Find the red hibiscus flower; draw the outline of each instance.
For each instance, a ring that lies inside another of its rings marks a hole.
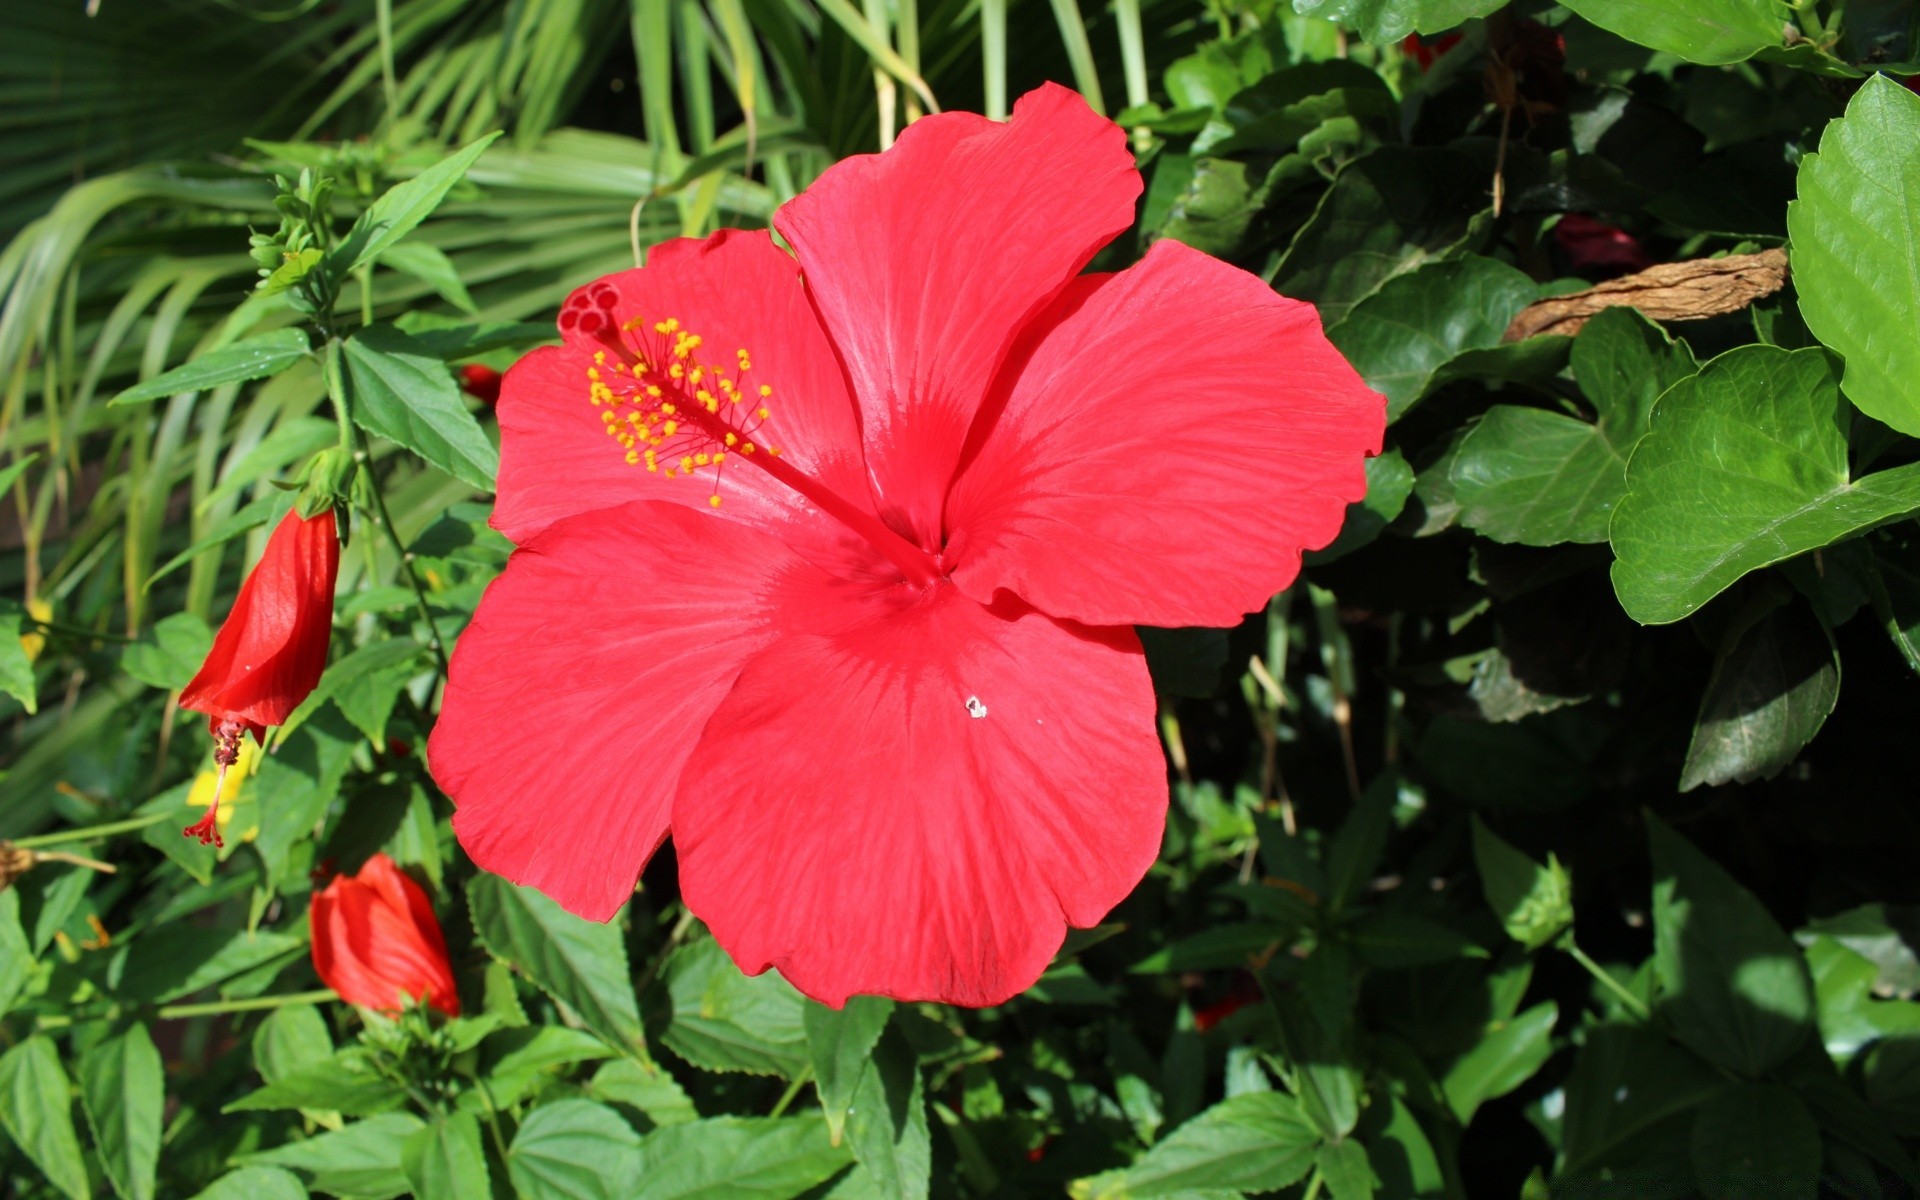
[[[215,756],[223,783],[225,771],[237,758],[240,738],[250,731],[258,742],[267,726],[282,724],[315,687],[326,665],[339,554],[335,515],[329,507],[309,519],[290,511],[270,536],[262,558],[245,581],[202,666],[180,695],[181,707],[205,713],[217,744]],[[182,832],[207,844],[222,844],[215,821],[220,789],[218,784],[205,818]]]
[[[463,390],[490,407],[497,404],[503,374],[492,367],[481,364],[468,364],[457,368],[457,376]]]
[[[421,998],[447,1016],[458,1017],[460,1008],[444,938],[425,891],[384,853],[375,853],[354,876],[340,876],[312,896],[310,918],[314,967],[323,982],[351,1004],[384,1012],[395,1012]]]
[[[1141,185],[1123,132],[1062,87],[1026,95],[1005,125],[958,112],[917,120],[887,153],[842,161],[775,216],[793,257],[758,230],[657,247],[648,264],[576,291],[558,318],[565,345],[532,352],[507,374],[499,409],[504,451],[494,523],[520,546],[459,642],[428,762],[456,803],[455,830],[476,862],[595,920],[614,914],[671,828],[684,899],[747,973],[775,966],[804,993],[835,1007],[857,992],[985,1006],[1005,1000],[1038,978],[1071,926],[1097,924],[1156,859],[1167,802],[1154,699],[1134,625],[1233,624],[1295,578],[1301,550],[1332,540],[1382,438],[1384,406],[1325,339],[1312,307],[1277,296],[1256,277],[1169,240],[1119,274],[1079,276],[1094,252],[1131,224]]]

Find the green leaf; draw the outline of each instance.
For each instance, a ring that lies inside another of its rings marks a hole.
[[[75,1200],[85,1200],[92,1193],[72,1118],[72,1087],[51,1039],[36,1034],[0,1056],[0,1127],[54,1187]]]
[[[1539,285],[1521,270],[1497,260],[1473,255],[1429,264],[1389,279],[1353,306],[1344,319],[1326,334],[1374,389],[1387,397],[1389,422],[1396,420],[1444,379],[1443,369],[1465,351],[1498,347],[1511,320],[1539,295]]]
[[[482,1145],[478,1121],[471,1113],[457,1112],[443,1115],[408,1137],[402,1147],[402,1167],[414,1194],[419,1197],[487,1197],[491,1190],[490,1174]]]
[[[676,1080],[657,1064],[623,1059],[604,1064],[587,1084],[587,1094],[596,1100],[627,1105],[642,1113],[657,1126],[684,1124],[700,1118],[691,1100]]]
[[[6,598],[0,601],[0,690],[18,700],[29,714],[37,712],[37,685],[32,662],[21,639],[21,631],[26,619],[25,611],[18,603]]]
[[[642,1139],[638,1187],[620,1194],[633,1200],[780,1200],[801,1195],[842,1171],[852,1160],[848,1148],[831,1145],[823,1119],[816,1116],[780,1118],[716,1118],[655,1130]]]
[[[328,1060],[335,1051],[325,1018],[314,1005],[296,1004],[276,1008],[258,1027],[253,1038],[254,1066],[268,1084],[280,1083],[302,1068]]]
[[[1908,435],[1920,435],[1920,325],[1920,256],[1914,253],[1915,230],[1920,228],[1920,97],[1884,75],[1875,75],[1855,93],[1843,117],[1826,125],[1818,151],[1800,159],[1797,198],[1788,208],[1793,280],[1803,317],[1815,337],[1846,359],[1843,390],[1861,410]]]
[[[1477,815],[1472,818],[1473,851],[1484,897],[1510,937],[1532,951],[1549,944],[1571,925],[1574,917],[1570,876],[1551,852],[1544,867],[1490,831]]]
[[[646,1043],[633,990],[624,943],[616,923],[592,923],[569,913],[535,889],[517,887],[494,875],[480,875],[468,885],[468,899],[475,931],[490,953],[523,971],[533,982],[578,1015],[583,1025],[621,1053],[646,1059]]]
[[[402,1163],[404,1148],[409,1138],[425,1126],[422,1120],[410,1114],[392,1113],[356,1122],[329,1133],[240,1156],[236,1163],[285,1167],[303,1174],[310,1189],[357,1200],[383,1200],[406,1193],[410,1187]]]
[[[1487,958],[1487,950],[1465,934],[1439,921],[1416,913],[1394,909],[1375,909],[1364,913],[1351,927],[1352,944],[1356,953],[1367,965],[1381,969],[1401,969],[1421,966],[1463,958]]]
[[[234,976],[307,947],[307,939],[271,930],[207,930],[180,923],[158,927],[132,942],[110,968],[109,979],[115,986],[117,1000],[164,1003],[218,984]]]
[[[1553,1053],[1552,1032],[1558,1018],[1558,1006],[1548,1000],[1510,1019],[1490,1022],[1471,1046],[1449,1066],[1440,1083],[1449,1107],[1464,1128],[1481,1104],[1509,1093],[1533,1077]]]
[[[1887,539],[1875,549],[1870,582],[1875,613],[1899,652],[1913,670],[1920,673],[1920,540],[1898,536]]]
[[[408,1098],[403,1087],[379,1069],[365,1048],[355,1045],[324,1058],[288,1069],[280,1078],[225,1107],[226,1112],[289,1109],[339,1113],[350,1116],[370,1116],[403,1108]]]
[[[1722,65],[1743,61],[1761,50],[1784,46],[1784,31],[1791,19],[1790,9],[1775,0],[1572,0],[1566,6],[1589,21],[1629,41],[1703,65]]]
[[[1227,1099],[1185,1123],[1128,1167],[1075,1181],[1069,1190],[1074,1200],[1145,1200],[1204,1190],[1273,1191],[1299,1180],[1313,1164],[1320,1137],[1292,1098],[1280,1092],[1253,1092]]]
[[[402,242],[387,249],[379,255],[379,264],[408,274],[431,287],[436,293],[466,313],[477,314],[477,308],[454,264],[443,251],[425,242]]]
[[[587,1101],[568,1098],[536,1109],[523,1120],[507,1153],[507,1166],[513,1185],[523,1200],[625,1200],[645,1186],[639,1136],[612,1109]]]
[[[1697,1189],[1710,1200],[1815,1200],[1820,1188],[1822,1153],[1820,1126],[1795,1091],[1776,1082],[1731,1087],[1707,1103],[1696,1116],[1691,1141],[1691,1160]]]
[[[880,1196],[893,1200],[927,1200],[931,1174],[931,1140],[923,1082],[912,1047],[895,1031],[883,1036],[860,1076],[853,1100],[845,1115],[846,1139],[862,1169],[870,1176]]]
[[[20,893],[15,887],[0,889],[0,1017],[10,1010],[33,978],[36,956],[20,919]]]
[[[343,239],[327,255],[336,277],[345,275],[385,254],[392,246],[426,219],[500,133],[496,131],[477,139],[406,182],[394,186],[371,204],[359,217]]]
[[[1308,566],[1330,562],[1372,543],[1402,512],[1414,489],[1415,473],[1399,449],[1391,448],[1365,461],[1367,491],[1363,500],[1348,506],[1339,535],[1334,542],[1320,550],[1309,552],[1304,559]],[[1223,637],[1222,656],[1225,652]]]
[[[1751,1078],[1788,1060],[1813,1032],[1814,1000],[1811,978],[1798,949],[1757,900],[1721,868],[1651,814],[1647,818],[1655,875],[1653,920],[1655,940],[1654,969],[1662,991],[1661,1011],[1682,1043],[1718,1065]]]
[[[1302,16],[1325,19],[1354,30],[1364,40],[1377,46],[1398,42],[1410,33],[1439,33],[1471,19],[1486,16],[1501,7],[1500,0],[1291,0],[1294,11]]]
[[[1838,701],[1841,659],[1831,635],[1805,605],[1795,603],[1777,608],[1746,628],[1717,658],[1698,715],[1679,784],[1683,792],[1704,784],[1745,783],[1779,774],[1817,734]]]
[[[607,1058],[611,1052],[603,1041],[587,1033],[558,1026],[538,1026],[503,1030],[485,1039],[482,1077],[487,1084],[492,1104],[502,1108],[514,1106],[530,1092],[541,1075],[552,1068]]]
[[[434,466],[481,491],[492,491],[498,468],[498,451],[470,411],[448,368],[430,349],[389,325],[372,325],[358,332],[344,344],[345,365],[352,384],[352,416],[359,426],[416,454]]]
[[[665,970],[673,1015],[661,1041],[684,1059],[707,1070],[773,1074],[794,1078],[810,1064],[804,1013],[808,1002],[774,971],[747,978],[710,936],[703,936],[676,949]]]
[[[243,1168],[226,1174],[195,1196],[191,1200],[308,1200],[309,1193],[299,1177],[281,1168],[256,1166]]]
[[[201,391],[225,383],[258,379],[277,374],[296,363],[310,351],[306,333],[300,327],[289,327],[243,339],[207,353],[181,366],[146,380],[117,394],[109,404],[120,405],[153,400],[187,392]]]
[[[447,316],[417,310],[402,315],[394,321],[396,326],[436,357],[449,361],[476,356],[495,349],[528,347],[537,343],[555,341],[558,335],[553,323],[498,321],[467,322]]]
[[[1330,1200],[1372,1200],[1378,1183],[1365,1146],[1356,1140],[1348,1139],[1337,1142],[1325,1143],[1318,1148],[1315,1158],[1316,1166],[1325,1182]]]
[[[105,1172],[116,1193],[125,1200],[148,1200],[155,1195],[155,1181],[161,1141],[165,1084],[162,1060],[144,1024],[135,1023],[124,1032],[92,1046],[80,1057],[79,1074],[83,1104]]]
[[[1645,625],[1683,619],[1746,573],[1859,534],[1920,508],[1920,463],[1849,480],[1847,453],[1848,410],[1839,392],[1831,357],[1821,349],[1790,351],[1755,344],[1728,351],[1667,391],[1656,406],[1650,431],[1638,444],[1628,468],[1628,493],[1616,510],[1611,529],[1614,589],[1629,615]]]
[[[1604,542],[1612,513],[1627,490],[1627,460],[1646,429],[1654,403],[1665,390],[1696,370],[1690,351],[1628,306],[1607,309],[1586,324],[1573,340],[1571,355],[1575,375],[1599,416],[1595,423],[1546,409],[1502,405],[1493,407],[1470,429],[1453,456],[1450,475],[1462,523],[1493,540],[1543,546],[1567,542]]]
[[[138,641],[126,647],[121,654],[121,668],[135,679],[154,687],[169,691],[180,691],[199,670],[212,646],[214,634],[206,621],[196,614],[184,612],[164,617]]]
[[[851,997],[840,1011],[812,1001],[806,1002],[802,1014],[817,1095],[834,1145],[840,1142],[849,1106],[853,1103],[855,1090],[892,1012],[893,1002],[885,997]]]
[[[1603,1168],[1621,1163],[1625,1152],[1655,1128],[1679,1119],[1684,1134],[1686,1113],[1728,1085],[1724,1076],[1662,1034],[1632,1025],[1602,1025],[1590,1029],[1566,1085],[1562,1177],[1578,1185],[1595,1177]]]

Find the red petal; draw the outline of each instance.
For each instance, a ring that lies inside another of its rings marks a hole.
[[[997,363],[1025,319],[1131,222],[1141,185],[1123,130],[1090,110],[1078,93],[1050,84],[1021,98],[1005,126],[962,112],[925,117],[907,128],[890,151],[842,160],[775,216],[805,270],[808,287],[848,370],[861,411],[868,463],[886,507],[928,551],[938,550],[940,504],[966,433]]]
[[[833,607],[830,598],[846,590],[768,535],[679,505],[642,501],[557,522],[522,547],[488,590],[456,649],[440,716],[427,749],[431,771],[458,806],[453,828],[476,863],[519,884],[536,887],[579,916],[606,921],[625,903],[645,862],[666,835],[673,788],[702,728],[748,658],[779,635],[781,622]]]
[[[444,939],[425,892],[384,854],[372,855],[358,875],[339,877],[312,898],[312,918],[314,967],[324,982],[351,1004],[393,1012],[411,1000],[423,998],[450,1017],[460,1012]]]
[[[953,580],[982,601],[1006,587],[1050,614],[1096,624],[1232,625],[1293,580],[1302,550],[1323,547],[1338,534],[1347,504],[1365,496],[1364,457],[1380,451],[1385,405],[1325,339],[1313,307],[1278,296],[1256,277],[1177,243],[1162,240],[1139,264],[1115,276],[1080,279],[1023,337],[1002,380],[1011,393],[947,500]]]
[[[682,238],[651,249],[647,267],[608,276],[575,292],[563,319],[588,296],[609,297],[617,319],[676,317],[686,329],[699,333],[715,358],[730,363],[737,348],[750,350],[756,380],[773,386],[763,441],[780,447],[786,461],[871,512],[856,420],[841,369],[806,298],[794,260],[774,246],[767,232],[727,230],[703,241]],[[712,489],[706,475],[671,480],[627,463],[588,398],[586,374],[599,343],[572,328],[566,347],[538,349],[519,361],[505,376],[497,412],[503,436],[494,526],[517,542],[525,542],[558,519],[639,499],[663,500],[707,510]],[[763,473],[735,459],[720,484],[721,515],[774,533],[815,557],[836,563],[836,547],[847,547],[863,561],[872,553],[839,524]]]
[[[944,585],[910,607],[838,634],[793,636],[755,657],[709,723],[673,805],[683,898],[748,974],[775,966],[801,991],[836,1008],[855,993],[983,1006],[998,1003],[1030,986],[1056,953],[1068,925],[1093,926],[1132,888],[1157,856],[1166,810],[1165,766],[1154,730],[1154,701],[1138,643],[1130,630],[1066,626],[1010,600],[989,611]]]

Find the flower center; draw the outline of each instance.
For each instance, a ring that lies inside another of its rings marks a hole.
[[[739,462],[751,463],[841,522],[880,551],[912,585],[925,588],[944,575],[934,558],[871,515],[781,458],[782,449],[769,443],[760,431],[772,415],[773,385],[756,379],[750,350],[737,347],[730,366],[702,357],[705,340],[671,315],[653,320],[640,315],[617,323],[611,310],[618,295],[609,286],[578,294],[561,315],[562,331],[577,331],[599,343],[585,372],[588,399],[628,464],[671,479],[699,479],[709,483],[708,505],[715,510],[722,506],[721,483],[727,469]]]

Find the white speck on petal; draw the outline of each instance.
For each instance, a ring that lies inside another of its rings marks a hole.
[[[985,718],[988,714],[988,709],[978,697],[970,695],[966,701],[966,708],[970,716],[976,719]]]

